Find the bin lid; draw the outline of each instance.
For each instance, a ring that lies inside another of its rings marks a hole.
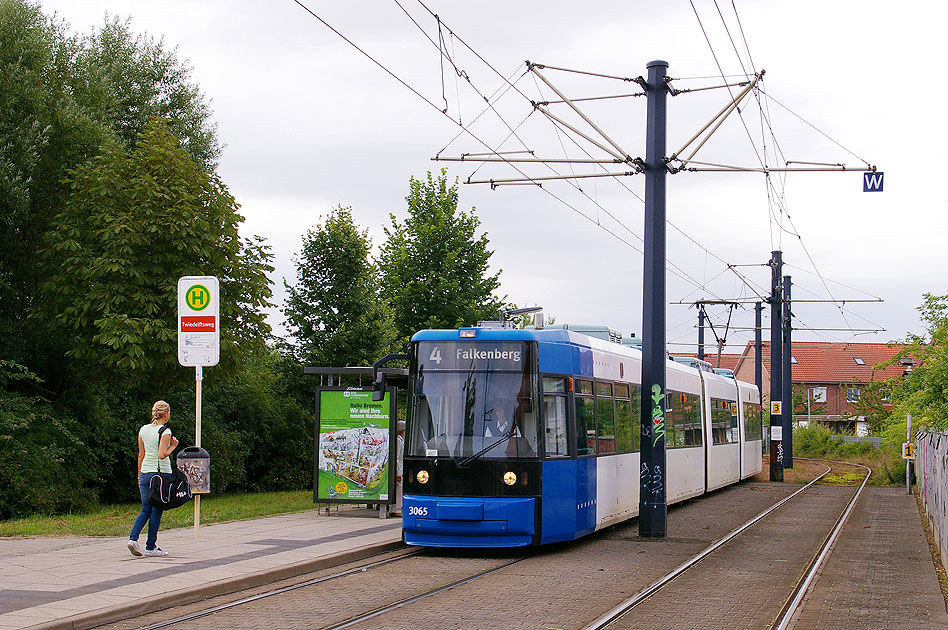
[[[184,449],[178,453],[177,458],[179,459],[209,459],[210,457],[208,452],[200,447],[192,446]]]

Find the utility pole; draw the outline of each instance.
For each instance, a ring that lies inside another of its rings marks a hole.
[[[647,112],[645,179],[643,342],[641,413],[641,455],[639,521],[639,535],[646,538],[664,538],[666,534],[667,508],[666,499],[665,408],[665,374],[668,361],[666,347],[665,318],[666,231],[666,104],[667,90],[666,79],[667,61],[656,60],[647,64],[648,76],[646,84]]]
[[[698,307],[698,342],[697,357],[700,361],[705,359],[704,335],[705,313],[704,304],[699,302]]]
[[[792,354],[791,331],[791,276],[783,276],[783,346],[782,350],[783,368],[783,385],[782,389],[786,406],[783,416],[783,451],[784,455],[783,468],[793,469],[793,443],[792,438],[794,405],[793,404],[792,379]]]
[[[783,482],[783,424],[782,419],[783,409],[781,348],[782,350],[782,311],[780,287],[782,268],[782,252],[778,250],[772,252],[772,258],[769,264],[772,268],[771,315],[771,322],[770,401],[771,405],[770,428],[770,480]]]

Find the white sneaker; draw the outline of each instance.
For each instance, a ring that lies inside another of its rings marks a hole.
[[[138,542],[130,539],[127,543],[127,547],[134,556],[142,556],[143,554]]]
[[[168,552],[164,551],[159,548],[156,548],[152,550],[145,550],[143,553],[144,556],[149,557],[161,557],[169,555]]]

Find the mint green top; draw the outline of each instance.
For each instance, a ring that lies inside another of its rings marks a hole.
[[[171,473],[171,462],[169,457],[159,460],[158,455],[159,440],[158,435],[159,429],[164,425],[152,424],[148,423],[140,428],[139,435],[145,447],[145,454],[140,472],[144,473],[151,472],[158,472],[160,462],[160,471],[164,473]],[[162,438],[166,435],[171,436],[171,430],[169,426],[162,434]]]

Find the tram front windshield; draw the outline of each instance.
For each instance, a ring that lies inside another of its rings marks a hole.
[[[538,455],[539,421],[537,407],[537,380],[532,345],[520,342],[438,342],[417,343],[412,377],[410,431],[406,445],[407,454],[426,457],[449,457],[464,463],[478,459],[497,459],[534,457]]]

